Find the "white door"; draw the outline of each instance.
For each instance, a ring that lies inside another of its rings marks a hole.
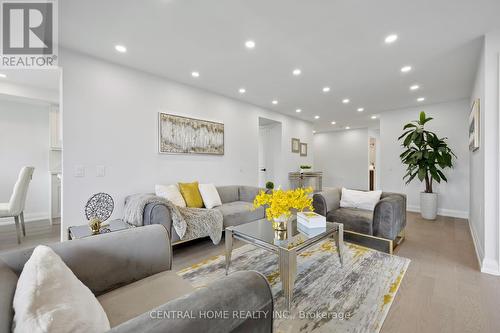
[[[268,181],[273,181],[274,153],[273,149],[274,145],[272,141],[272,132],[270,127],[259,127],[259,164],[258,162],[259,170],[259,187],[265,187],[265,183]]]

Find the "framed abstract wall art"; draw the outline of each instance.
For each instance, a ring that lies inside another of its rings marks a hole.
[[[159,153],[172,154],[201,154],[224,155],[224,124],[210,121],[174,115],[160,112],[158,122],[158,145]]]

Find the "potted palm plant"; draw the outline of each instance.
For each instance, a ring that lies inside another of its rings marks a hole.
[[[447,178],[443,172],[444,169],[453,167],[453,159],[456,156],[446,142],[447,138],[440,138],[434,133],[425,129],[425,124],[434,118],[426,117],[425,112],[421,112],[418,120],[410,122],[403,127],[404,132],[397,140],[403,140],[402,146],[406,149],[400,156],[402,163],[406,165],[406,173],[403,178],[408,185],[416,176],[421,182],[425,182],[425,192],[421,192],[420,197],[420,206],[421,214],[424,219],[432,220],[436,219],[438,203],[438,194],[433,192],[433,181],[439,182],[443,181],[447,182]]]

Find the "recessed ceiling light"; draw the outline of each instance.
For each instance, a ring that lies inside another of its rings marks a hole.
[[[299,113],[303,110],[300,109],[296,109],[296,112]]]
[[[401,68],[401,72],[406,73],[411,71],[412,69],[412,67],[410,66],[404,66]]]
[[[342,103],[346,104],[350,103],[350,100],[346,98],[342,100]]]
[[[0,73],[0,78],[5,78],[8,76],[6,74]]]
[[[350,126],[346,126],[345,129],[348,130],[350,129]]]
[[[398,36],[399,35],[393,34],[386,36],[385,41],[386,44],[390,44],[395,42],[396,40],[397,42]]]
[[[198,78],[200,76],[199,72],[195,71],[194,70],[191,74],[192,77]]]
[[[425,101],[425,97],[420,97],[416,100],[419,102]]]
[[[246,91],[246,89],[244,88],[240,88],[239,91],[240,94],[244,94]]]
[[[377,119],[377,116],[376,115],[372,115],[371,118],[372,119]]]
[[[273,105],[277,105],[278,103],[278,101],[277,100],[273,100],[272,103]]]
[[[330,91],[330,87],[325,87],[321,90],[324,92],[329,92]]]
[[[313,134],[316,134],[316,132],[317,131],[313,130]]]
[[[415,84],[415,85],[410,86],[410,90],[415,91],[413,90],[417,90],[421,87],[420,86]]]
[[[115,50],[121,53],[123,53],[127,52],[127,48],[125,46],[121,45],[115,45]]]
[[[320,117],[321,116],[317,115],[313,118],[315,119],[319,119]]]
[[[365,109],[361,107],[356,110],[359,112],[363,112],[364,110]]]
[[[301,74],[301,70],[299,69],[294,69],[292,73],[293,73],[294,76],[299,76]]]
[[[245,44],[246,48],[251,49],[255,48],[255,42],[253,40],[249,40],[245,42]]]
[[[334,121],[332,121],[331,124],[334,125],[337,123]]]

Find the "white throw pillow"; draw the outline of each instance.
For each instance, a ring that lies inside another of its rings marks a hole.
[[[380,199],[382,191],[364,191],[350,190],[342,187],[342,192],[340,204],[340,207],[351,208],[356,208],[368,210],[374,210],[375,206]]]
[[[177,185],[155,185],[155,194],[160,197],[167,199],[175,205],[181,207],[186,207],[186,204],[182,194],[181,194]]]
[[[13,333],[28,332],[32,333],[45,332],[57,333],[74,332],[82,333],[93,332],[105,332],[111,328],[105,312],[93,293],[81,282],[52,249],[46,246],[41,245],[36,247],[23,269],[19,278],[13,301],[14,314]]]
[[[219,194],[216,188],[213,184],[199,184],[199,190],[203,200],[205,208],[210,209],[219,206],[223,205],[222,204]]]

